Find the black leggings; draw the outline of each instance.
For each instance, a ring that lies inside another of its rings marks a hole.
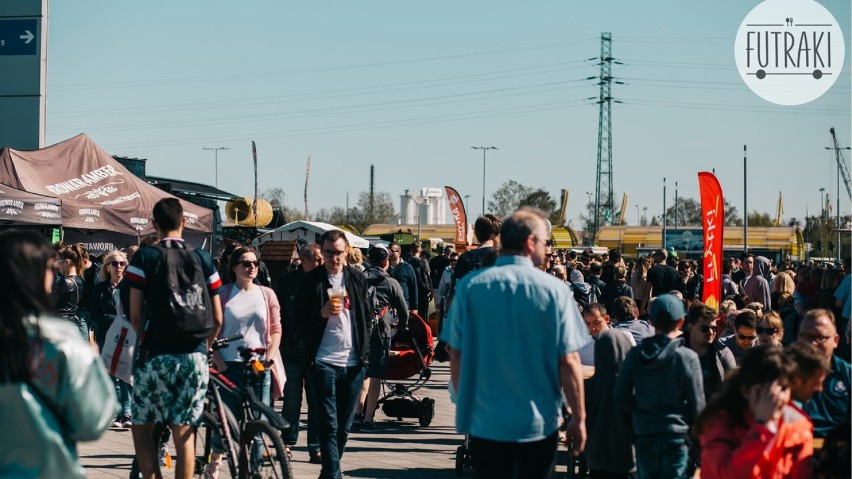
[[[520,479],[548,479],[552,476],[556,460],[558,433],[554,433],[543,440],[523,443],[494,441],[470,436],[470,452],[473,464],[475,479],[492,479],[516,477]],[[518,470],[517,475],[513,476],[514,469]]]

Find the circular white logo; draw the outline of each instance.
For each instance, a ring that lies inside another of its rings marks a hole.
[[[740,25],[735,42],[735,60],[742,79],[750,89],[765,100],[781,105],[800,105],[814,100],[830,89],[840,74],[845,59],[845,44],[842,32],[833,15],[820,4],[812,0],[766,0],[751,10]]]

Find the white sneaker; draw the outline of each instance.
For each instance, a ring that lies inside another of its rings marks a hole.
[[[159,462],[161,466],[166,466],[167,464],[167,456],[169,456],[169,452],[168,445],[169,444],[165,443],[160,447],[159,454]]]
[[[129,429],[132,425],[132,421],[130,416],[124,416],[121,423],[121,427]]]
[[[218,474],[222,461],[222,454],[213,453],[211,456],[211,461],[205,468],[202,475],[203,479],[218,479]]]
[[[122,426],[122,418],[120,417],[116,417],[112,423],[112,427],[117,428],[121,428]]]

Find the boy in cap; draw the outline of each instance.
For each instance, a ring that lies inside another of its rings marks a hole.
[[[700,362],[696,353],[688,348],[679,336],[686,315],[682,302],[670,294],[662,294],[652,304],[650,310],[651,322],[656,331],[655,335],[645,339],[628,353],[617,380],[615,393],[617,402],[627,409],[633,417],[638,479],[659,477],[674,478],[685,478],[687,473],[689,453],[687,439],[690,425],[705,405]]]

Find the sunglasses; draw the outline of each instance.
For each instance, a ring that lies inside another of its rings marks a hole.
[[[777,333],[778,329],[774,327],[757,327],[756,330],[757,334],[760,335],[765,334],[769,335],[773,335]]]
[[[246,268],[256,267],[260,266],[258,261],[244,260],[237,263],[239,264]]]
[[[699,330],[703,333],[707,333],[708,331],[717,332],[718,330],[718,326],[699,325]]]
[[[111,261],[109,264],[114,267],[123,267],[127,266],[127,262],[123,261]]]
[[[747,341],[745,340],[752,341],[753,341],[757,339],[757,336],[754,335],[748,336],[740,334],[737,334],[737,336],[740,340]]]

